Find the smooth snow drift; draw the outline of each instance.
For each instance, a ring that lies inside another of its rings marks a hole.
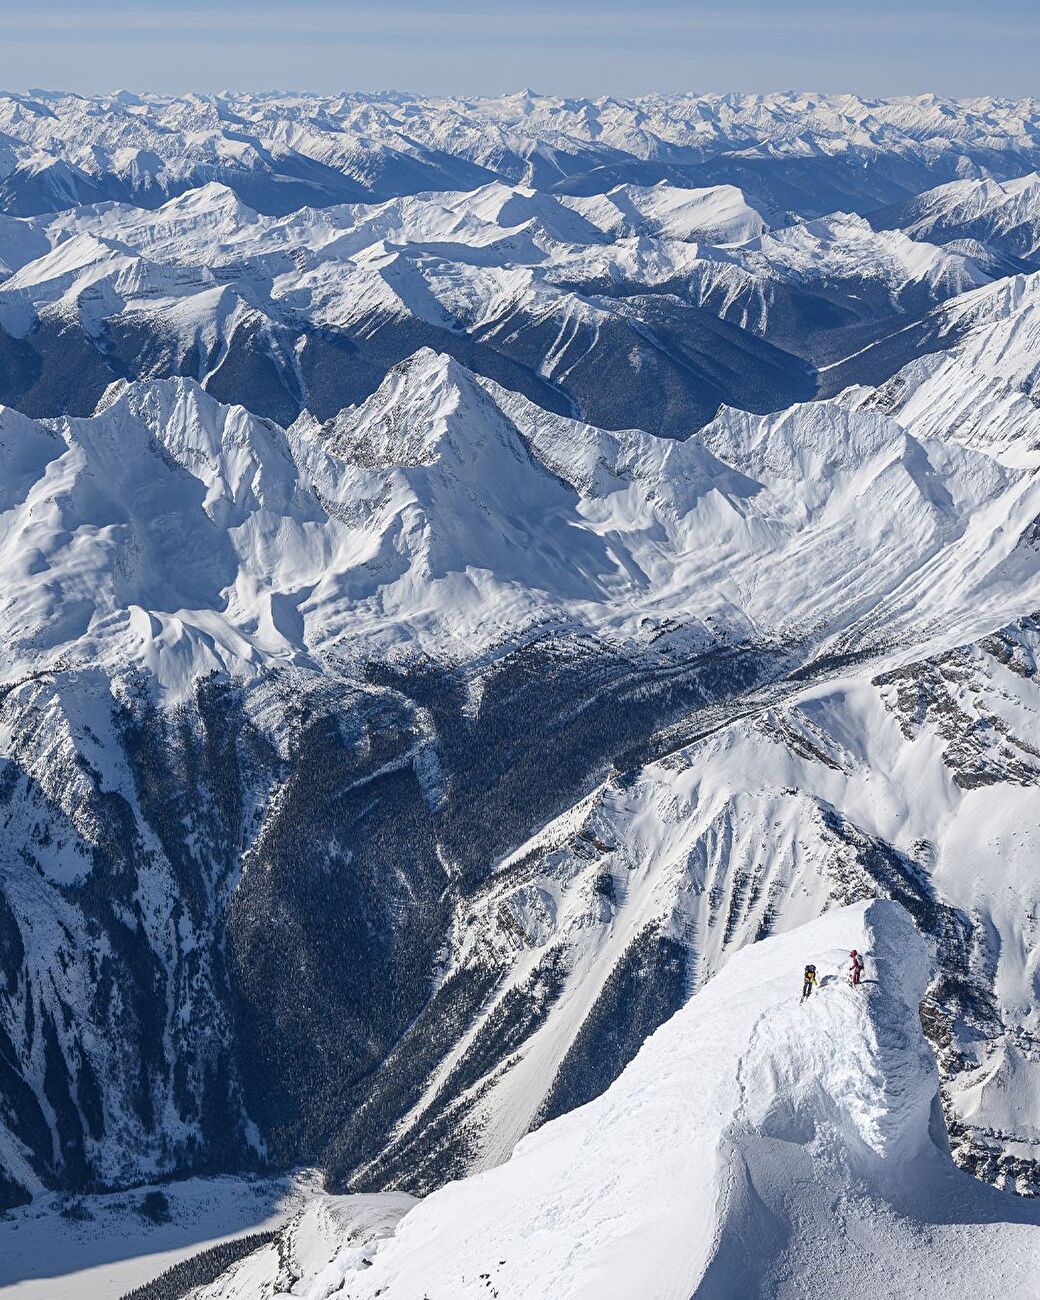
[[[956,1169],[949,1157],[937,1096],[938,1077],[917,1017],[931,969],[927,947],[901,906],[875,900],[836,911],[796,931],[749,947],[646,1043],[636,1059],[605,1095],[522,1140],[509,1164],[443,1188],[410,1213],[368,1266],[366,1249],[352,1249],[292,1293],[315,1300],[336,1294],[355,1300],[456,1300],[487,1295],[519,1300],[687,1300],[691,1297],[829,1297],[854,1292],[882,1296],[989,1297],[1035,1294],[1035,1262],[1040,1244],[1040,1207],[987,1188]],[[854,991],[843,978],[852,946],[867,955],[867,983]],[[815,960],[823,985],[806,1004],[798,1002],[804,961]]]

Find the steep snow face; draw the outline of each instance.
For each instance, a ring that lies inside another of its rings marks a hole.
[[[301,1295],[301,1288],[310,1287],[315,1279],[333,1268],[345,1241],[362,1250],[371,1251],[377,1242],[390,1235],[403,1215],[414,1205],[414,1198],[402,1193],[386,1193],[331,1196],[311,1188],[303,1206],[269,1242],[209,1284],[198,1285],[191,1290],[192,1300],[254,1300],[261,1296]]]
[[[702,441],[720,458],[764,485],[765,493],[754,500],[764,522],[797,521],[798,551],[804,561],[814,550],[822,560],[835,546],[848,566],[835,586],[827,579],[815,585],[810,605],[821,625],[836,615],[830,649],[867,649],[912,636],[926,640],[930,629],[959,629],[954,635],[979,635],[987,622],[955,617],[944,596],[964,583],[976,589],[976,529],[991,539],[1002,533],[1007,519],[999,512],[990,514],[984,504],[987,481],[996,483],[1003,473],[990,458],[962,462],[954,444],[918,442],[898,423],[842,420],[839,404],[818,403],[770,417],[752,418],[737,412],[725,412],[702,432]],[[1018,480],[1025,493],[1011,546],[985,550],[995,565],[994,579],[1004,595],[1017,588],[1017,575],[1033,568],[1032,550],[1022,540],[1031,536],[1032,475]],[[786,609],[798,608],[798,596],[787,584],[795,569],[784,545],[760,552],[753,585],[747,588],[755,620],[767,601],[779,599]],[[848,576],[855,573],[873,592],[863,605],[854,602]],[[972,520],[951,526],[950,508],[969,512]],[[943,574],[943,598],[931,586],[931,575]],[[886,514],[885,543],[874,528]],[[1017,612],[1027,614],[1034,600],[1031,594]]]
[[[767,211],[763,213],[751,205],[738,187],[726,184],[692,191],[663,181],[652,187],[620,185],[603,195],[583,198],[561,195],[560,201],[579,213],[594,226],[613,239],[649,235],[669,240],[718,244],[739,244],[762,235],[769,226],[783,224],[783,218]]]
[[[1040,1239],[1040,1212],[974,1182],[950,1163],[938,1107],[936,1066],[922,1038],[917,1010],[929,977],[929,952],[906,912],[893,902],[875,902],[842,909],[786,935],[747,948],[648,1041],[621,1077],[603,1096],[522,1141],[506,1165],[437,1191],[405,1216],[395,1233],[374,1251],[350,1248],[297,1291],[315,1300],[335,1294],[413,1300],[500,1294],[537,1300],[545,1296],[686,1299],[692,1295],[830,1296],[854,1286],[884,1294],[998,1297],[1031,1285],[1032,1264]],[[853,946],[866,955],[868,982],[854,990],[842,978]],[[811,959],[823,978],[808,1002],[799,1003],[802,966]]]
[[[946,346],[907,364],[878,388],[851,388],[841,398],[851,406],[885,411],[917,435],[949,437],[965,445],[983,449],[1007,463],[1033,468],[1040,462],[1040,366],[1040,275],[1019,276],[986,290],[967,294],[936,318],[937,342],[945,338]]]

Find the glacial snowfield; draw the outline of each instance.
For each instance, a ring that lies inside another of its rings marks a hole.
[[[1036,102],[798,95],[563,100],[527,92],[495,101],[373,96],[0,96],[0,1217],[19,1298],[40,1295],[39,1244],[51,1231],[60,1286],[110,1300],[216,1239],[267,1224],[278,1235],[239,1261],[203,1254],[164,1285],[201,1297],[740,1296],[1032,1294],[1040,1149],[1040,115]],[[175,1221],[145,1227],[135,1197],[168,1185]],[[867,950],[871,982],[856,993],[838,979],[850,946]],[[806,1007],[797,1003],[801,964],[812,958],[829,979]],[[304,1169],[290,1200],[253,1205],[254,1191]]]

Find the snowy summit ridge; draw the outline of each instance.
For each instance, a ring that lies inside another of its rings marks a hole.
[[[297,1292],[313,1300],[343,1295],[353,1300],[459,1300],[491,1294],[533,1300],[557,1293],[571,1300],[670,1300],[747,1295],[821,1299],[858,1287],[877,1295],[998,1297],[1029,1286],[1040,1233],[1040,1209],[1002,1197],[955,1168],[949,1157],[934,1061],[921,1033],[917,1009],[931,976],[930,950],[897,903],[874,901],[835,911],[790,933],[746,948],[682,1010],[656,1032],[605,1095],[525,1138],[505,1165],[443,1188],[407,1214],[393,1234],[375,1247],[348,1248]],[[852,946],[867,955],[868,982],[853,990],[844,975]],[[806,1003],[798,1002],[802,965],[811,958],[823,977]],[[244,1298],[233,1273],[219,1295]]]

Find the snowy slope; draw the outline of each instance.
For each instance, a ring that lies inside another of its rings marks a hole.
[[[313,1189],[302,1207],[269,1243],[220,1275],[215,1281],[192,1290],[192,1300],[254,1300],[258,1297],[297,1295],[336,1261],[346,1245],[361,1253],[371,1252],[379,1241],[391,1235],[399,1220],[414,1206],[414,1198],[400,1192],[334,1196]]]
[[[974,241],[998,252],[1034,263],[1040,252],[1040,176],[1035,172],[1003,181],[991,178],[956,181],[933,189],[871,216],[872,224],[880,228],[899,228],[913,238],[946,244]]]
[[[406,1215],[394,1235],[376,1248],[352,1249],[292,1290],[299,1296],[446,1300],[469,1296],[654,1298],[725,1295],[829,1296],[860,1287],[875,1294],[996,1297],[1030,1289],[1040,1229],[1040,1212],[973,1181],[952,1166],[938,1109],[936,1067],[922,1038],[917,1010],[929,978],[928,949],[905,912],[895,903],[873,902],[834,912],[787,935],[748,947],[647,1042],[623,1075],[602,1097],[523,1140],[506,1165],[442,1189]],[[841,981],[851,946],[865,952],[870,980],[858,991]],[[799,1005],[801,967],[813,959],[824,981],[808,1004]]]
[[[623,237],[650,235],[669,240],[718,244],[739,244],[762,235],[768,227],[784,223],[779,215],[760,211],[751,205],[737,186],[722,185],[701,189],[688,189],[662,181],[651,187],[620,185],[601,196],[579,197],[562,195],[560,201],[580,214],[595,227],[615,241]]]
[[[1040,448],[1040,416],[1037,403],[1040,381],[1037,358],[1040,347],[1040,275],[1018,276],[956,299],[949,307],[936,313],[928,328],[930,337],[927,354],[909,362],[878,388],[852,387],[841,398],[855,408],[871,408],[891,414],[915,434],[947,436],[965,445],[983,449],[1012,465],[1035,466]]]
[[[936,438],[920,441],[889,417],[837,403],[808,404],[767,418],[724,410],[699,438],[681,445],[634,431],[609,433],[548,413],[442,357],[423,351],[390,374],[374,396],[321,429],[306,417],[287,431],[210,398],[190,381],[172,380],[113,389],[97,416],[45,424],[5,412],[3,449],[9,475],[2,527],[8,558],[3,612],[13,676],[61,662],[145,667],[176,694],[214,667],[250,674],[335,649],[340,654],[403,643],[455,660],[508,643],[533,624],[551,620],[639,643],[665,620],[679,618],[699,645],[783,637],[793,643],[876,645],[942,631],[956,637],[974,635],[1040,605],[1040,564],[1022,541],[1040,511],[1040,487],[1032,474]]]

